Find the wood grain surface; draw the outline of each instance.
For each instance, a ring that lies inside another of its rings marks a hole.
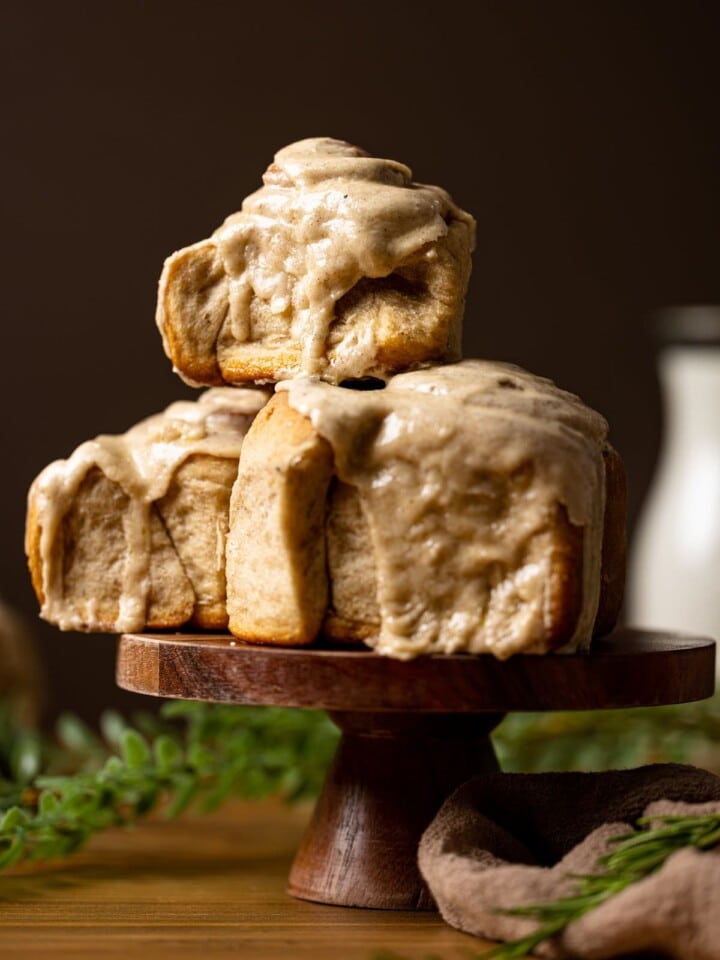
[[[285,892],[286,874],[309,812],[264,801],[252,804],[233,804],[206,818],[186,817],[174,822],[148,821],[131,831],[115,830],[97,836],[85,852],[45,868],[20,868],[3,877],[0,898],[0,955],[13,960],[126,960],[130,956],[146,960],[188,960],[192,958],[231,960],[373,960],[380,951],[389,951],[409,960],[420,960],[431,954],[443,960],[466,960],[484,946],[480,941],[451,929],[434,913],[386,912],[322,906],[289,897]]]
[[[595,642],[588,654],[532,656],[521,654],[501,663],[490,655],[423,656],[409,663],[382,657],[367,649],[329,648],[290,648],[246,644],[225,634],[167,634],[125,635],[120,641],[117,663],[117,683],[127,689],[156,696],[251,704],[269,704],[342,710],[397,710],[455,712],[594,709],[660,705],[708,698],[714,690],[714,642],[705,638],[622,628]]]
[[[398,910],[424,910],[437,909],[417,867],[417,851],[421,836],[445,800],[457,787],[472,777],[498,770],[498,764],[488,734],[502,716],[489,714],[384,713],[356,712],[330,714],[344,732],[310,823],[304,835],[290,873],[288,889],[295,896],[323,903]]]

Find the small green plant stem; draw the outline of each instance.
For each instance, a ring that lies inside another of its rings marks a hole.
[[[175,703],[164,706],[160,722],[147,717],[141,719],[149,735],[128,726],[116,714],[106,717],[104,727],[106,745],[76,720],[66,721],[65,738],[90,764],[90,770],[6,781],[0,795],[0,870],[22,862],[42,861],[64,856],[80,848],[94,834],[113,826],[128,825],[161,806],[164,816],[175,817],[195,803],[203,813],[213,810],[232,795],[250,798],[276,794],[290,800],[316,794],[337,740],[337,732],[324,715],[306,711],[287,711]],[[179,721],[185,727],[178,732],[164,721]]]

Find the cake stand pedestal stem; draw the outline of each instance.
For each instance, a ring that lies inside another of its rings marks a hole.
[[[299,898],[336,905],[405,910],[434,909],[434,904],[417,868],[417,850],[420,836],[451,792],[470,777],[499,769],[488,734],[503,719],[501,714],[449,714],[426,712],[329,712],[330,717],[344,733],[289,876],[288,892]]]

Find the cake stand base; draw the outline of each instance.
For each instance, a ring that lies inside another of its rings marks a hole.
[[[468,715],[408,713],[390,714],[331,712],[330,716],[344,733],[291,870],[288,889],[293,896],[331,904],[406,910],[434,908],[433,901],[417,870],[417,850],[420,836],[448,795],[470,777],[499,769],[488,734],[502,717],[491,714]]]
[[[703,699],[713,694],[715,643],[703,638],[622,629],[595,643],[590,654],[518,656],[502,663],[489,656],[431,656],[404,663],[354,648],[287,648],[244,644],[227,635],[177,634],[127,635],[120,639],[116,675],[120,687],[157,696],[246,704],[324,708],[341,730],[343,736],[290,873],[288,891],[297,897],[329,904],[396,909],[433,909],[432,899],[416,867],[418,839],[448,795],[467,779],[499,769],[488,735],[508,710],[562,710],[659,705]]]

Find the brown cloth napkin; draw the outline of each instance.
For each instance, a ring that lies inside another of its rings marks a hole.
[[[577,886],[570,875],[597,872],[597,858],[611,849],[610,838],[628,832],[637,817],[673,814],[720,812],[720,777],[693,767],[671,764],[602,773],[494,774],[467,781],[445,803],[421,839],[418,864],[445,920],[463,931],[492,940],[515,940],[538,929],[533,919],[509,916],[498,911],[573,894]],[[542,957],[602,960],[640,952],[686,960],[720,960],[720,853],[684,849],[671,856],[660,871],[633,885],[567,927],[564,932],[535,950]]]

